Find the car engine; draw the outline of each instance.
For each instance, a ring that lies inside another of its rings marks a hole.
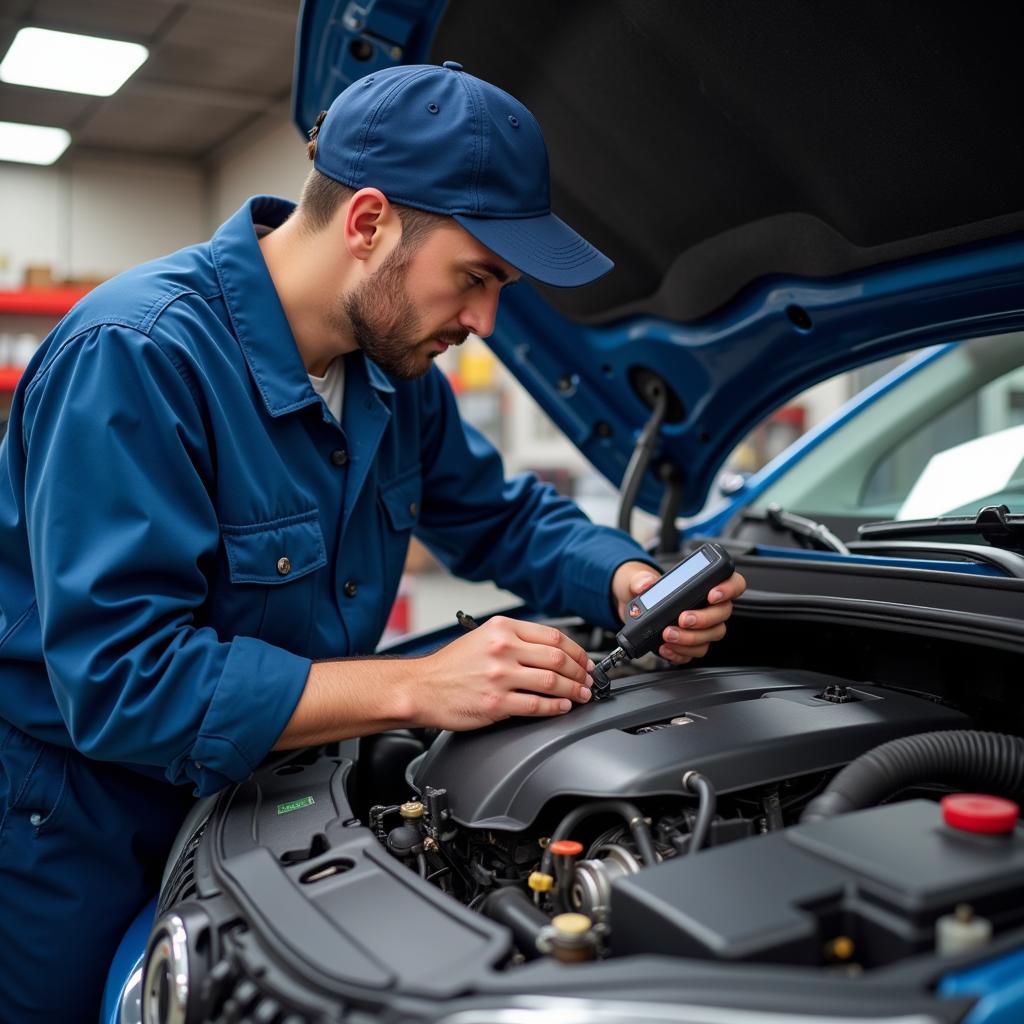
[[[198,813],[183,831],[163,887],[140,987],[157,1020],[352,1021],[367,1019],[435,1020],[443,1007],[527,992],[564,991],[567,964],[590,992],[615,983],[615,968],[645,954],[713,965],[741,961],[859,974],[935,949],[937,927],[960,937],[979,925],[999,931],[1024,923],[1006,893],[1024,888],[1024,836],[1011,825],[1012,835],[948,834],[929,774],[898,787],[900,801],[838,814],[811,814],[838,770],[880,746],[912,738],[979,736],[969,715],[936,696],[796,668],[722,667],[675,669],[653,660],[619,669],[612,699],[581,706],[561,718],[506,721],[487,729],[433,736],[402,731],[285,755]]]

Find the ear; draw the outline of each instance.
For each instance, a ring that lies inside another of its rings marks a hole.
[[[355,193],[344,208],[343,234],[346,246],[351,256],[356,259],[366,261],[387,253],[394,241],[400,238],[401,228],[397,214],[384,194],[376,188],[363,188]]]

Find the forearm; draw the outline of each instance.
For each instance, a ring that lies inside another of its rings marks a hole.
[[[425,685],[418,668],[423,664],[422,659],[375,658],[371,659],[346,659],[318,662],[312,665],[302,694],[289,721],[274,746],[274,750],[293,749],[420,724],[414,694]]]
[[[273,748],[280,751],[409,726],[420,726],[454,730],[475,729],[515,715],[538,716],[565,714],[576,703],[584,703],[591,698],[589,669],[593,667],[582,648],[553,627],[497,616],[430,655],[419,658],[357,659],[314,663],[289,721]]]

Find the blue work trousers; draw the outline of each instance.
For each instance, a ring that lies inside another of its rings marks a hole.
[[[192,799],[190,792],[119,766],[92,761],[74,751],[40,742],[0,719],[0,1021],[4,1024],[96,1024],[107,971],[122,935],[147,899],[157,891],[167,852]]]

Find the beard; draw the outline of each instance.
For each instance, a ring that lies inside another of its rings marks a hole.
[[[469,334],[468,330],[458,329],[437,332],[426,337],[421,336],[422,326],[421,319],[411,301],[406,288],[406,278],[412,254],[398,246],[385,260],[375,274],[342,299],[331,317],[332,326],[342,334],[349,333],[362,351],[388,375],[405,380],[415,379],[427,373],[433,359],[439,354],[433,343],[461,344]]]

